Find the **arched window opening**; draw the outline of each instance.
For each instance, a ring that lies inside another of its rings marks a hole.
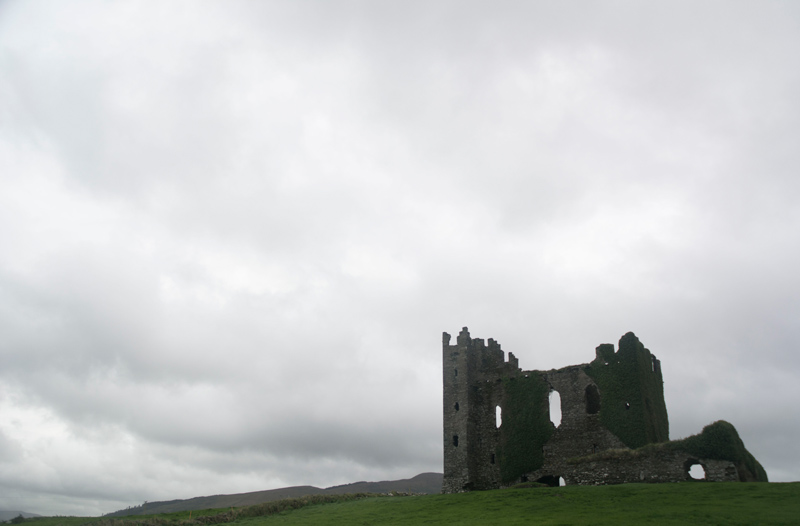
[[[502,410],[501,408],[498,404],[496,407],[496,427],[499,429],[502,423],[502,414],[501,416]]]
[[[457,377],[458,375],[458,370],[456,367],[454,370],[454,376]]]
[[[454,406],[455,411],[459,411],[460,407],[459,408],[459,404],[457,401]]]
[[[458,435],[454,435],[452,441],[454,447],[458,447],[459,438]]]
[[[689,466],[688,473],[689,477],[694,480],[706,480],[706,473],[704,467],[699,463],[694,463]]]
[[[490,462],[493,466],[495,463],[496,458],[494,453],[492,453],[490,458]]]
[[[551,390],[549,396],[549,407],[550,419],[556,428],[561,425],[562,417],[561,398],[557,390]]]
[[[600,395],[596,385],[591,384],[586,387],[585,392],[585,405],[587,414],[597,414],[600,410]]]

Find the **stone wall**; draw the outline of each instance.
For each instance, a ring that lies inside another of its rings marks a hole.
[[[707,459],[699,459],[684,451],[663,449],[655,449],[648,452],[619,452],[618,456],[608,455],[604,458],[599,454],[597,459],[566,463],[562,475],[568,484],[591,485],[633,483],[653,483],[680,482],[696,480],[717,481],[740,481],[739,474],[733,462],[725,460]],[[688,471],[694,465],[701,465],[706,476],[696,479],[692,478]]]

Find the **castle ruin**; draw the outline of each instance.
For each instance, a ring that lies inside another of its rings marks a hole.
[[[443,333],[443,391],[444,493],[501,488],[527,482],[538,482],[550,485],[568,484],[612,484],[638,482],[675,482],[698,479],[689,474],[692,466],[701,465],[706,481],[767,481],[766,472],[745,448],[734,427],[722,420],[705,427],[700,434],[670,443],[668,418],[664,397],[660,362],[631,332],[620,338],[618,350],[611,344],[599,345],[593,362],[547,371],[522,371],[513,353],[506,355],[495,340],[472,339],[465,326],[452,346],[450,334]],[[553,392],[559,393],[562,416],[558,427],[551,421],[549,398]]]

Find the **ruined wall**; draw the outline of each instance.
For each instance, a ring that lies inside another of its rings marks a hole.
[[[583,366],[572,366],[563,369],[544,372],[542,375],[551,388],[559,393],[561,400],[562,421],[555,430],[551,439],[543,447],[545,461],[540,469],[524,474],[527,480],[538,480],[544,478],[557,478],[566,472],[565,464],[567,459],[589,455],[609,449],[626,448],[625,444],[613,433],[603,426],[600,414],[610,405],[601,394],[602,391],[586,373]]]
[[[606,370],[596,372],[587,364],[549,371],[522,371],[511,352],[506,362],[500,345],[490,338],[486,346],[482,339],[472,339],[464,327],[453,346],[449,334],[443,333],[444,483],[446,492],[494,488],[535,477],[540,478],[561,470],[564,459],[612,448],[626,447],[626,443],[607,428],[601,418],[610,413],[619,428],[635,439],[634,443],[665,439],[666,424],[654,424],[655,417],[666,422],[660,367],[653,366],[658,363],[632,334],[626,336],[618,354],[604,347],[602,357],[599,349],[596,367],[601,364]],[[557,429],[550,420],[548,396],[554,389],[561,395],[562,423]],[[496,427],[496,408],[502,409],[502,426]],[[622,393],[604,400],[602,393]],[[648,433],[646,429],[657,429],[663,432]],[[649,378],[638,378],[644,371]],[[615,411],[613,404],[623,405]],[[663,414],[656,411],[663,407]]]
[[[551,438],[555,430],[550,420],[548,397],[550,386],[540,375],[520,373],[509,378],[504,378],[498,387],[502,389],[502,396],[497,397],[502,413],[502,424],[496,432],[498,436],[498,444],[497,457],[500,464],[500,481],[520,480],[525,474],[540,468],[544,462],[544,446]]]
[[[495,340],[472,339],[465,326],[452,346],[450,334],[443,333],[443,423],[444,471],[443,492],[448,493],[478,489],[492,489],[527,481],[557,482],[560,476],[569,484],[591,484],[647,481],[658,482],[690,480],[687,466],[698,462],[705,468],[708,480],[766,480],[766,473],[746,450],[730,425],[716,423],[703,439],[691,437],[670,448],[649,450],[626,456],[617,452],[668,441],[669,428],[660,363],[631,332],[623,336],[616,352],[611,344],[599,345],[593,362],[549,371],[522,371],[512,353],[507,357]],[[556,390],[561,398],[562,421],[557,428],[551,421],[548,395]],[[496,411],[500,407],[503,424],[496,426]],[[603,451],[616,451],[614,455],[600,456]]]
[[[604,344],[597,347],[595,360],[582,368],[591,377],[603,394],[603,409],[600,413],[602,424],[622,440],[624,444],[631,448],[637,448],[649,443],[669,441],[669,429],[667,413],[664,397],[660,362],[639,341],[633,333],[628,333],[619,340],[619,349],[616,353],[612,344]]]
[[[562,474],[567,484],[592,485],[606,484],[682,482],[696,480],[688,472],[693,465],[700,465],[706,474],[702,479],[707,481],[732,482],[741,480],[734,462],[723,460],[698,458],[684,451],[667,449],[655,449],[641,454],[623,454],[601,456],[595,459],[567,463]]]

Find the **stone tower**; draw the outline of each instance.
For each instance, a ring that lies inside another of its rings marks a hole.
[[[516,358],[510,352],[508,363],[504,359],[504,353],[499,345],[491,338],[485,346],[483,339],[471,339],[468,330],[465,326],[457,338],[456,345],[450,345],[450,335],[443,333],[443,365],[444,451],[444,492],[454,492],[469,489],[487,489],[499,486],[501,479],[497,457],[496,408],[500,402],[500,393],[493,390],[476,387],[486,383],[499,382],[502,377],[517,374],[519,370]]]

